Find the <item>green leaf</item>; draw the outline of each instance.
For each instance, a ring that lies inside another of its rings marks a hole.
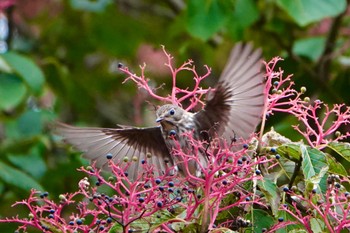
[[[270,204],[271,209],[274,216],[277,216],[278,210],[280,203],[280,196],[278,193],[278,188],[275,183],[274,183],[268,179],[264,178],[263,180],[259,180],[258,183],[258,187],[259,187],[261,192],[264,193],[265,197],[266,197]]]
[[[326,154],[327,163],[329,167],[329,172],[335,174],[337,174],[343,176],[348,176],[348,174],[346,170],[342,164],[337,161],[336,160],[334,157],[328,154]]]
[[[93,12],[102,12],[108,5],[112,3],[112,0],[97,0],[93,1],[89,0],[70,0],[70,5],[71,3],[72,8],[82,10]]]
[[[282,157],[286,158],[295,162],[297,162],[300,160],[301,154],[300,148],[300,144],[295,144],[291,143],[289,144],[285,144],[277,148],[277,153],[281,155]]]
[[[336,16],[345,11],[346,7],[346,0],[335,0],[337,1],[331,0],[277,0],[277,4],[292,17],[293,20],[300,26],[305,26],[313,22],[316,22],[324,18]]]
[[[10,162],[18,167],[22,170],[27,172],[29,174],[36,178],[41,178],[45,173],[47,168],[45,163],[41,155],[39,155],[43,152],[39,150],[38,146],[34,147],[33,147],[29,153],[30,154],[20,155],[16,155],[12,154],[8,155],[8,158]]]
[[[25,82],[32,90],[35,94],[39,94],[43,87],[44,81],[44,76],[42,72],[36,64],[30,59],[24,56],[14,52],[7,52],[9,53],[2,54],[0,55],[5,61],[19,77],[21,77]]]
[[[292,50],[294,54],[298,55],[299,56],[304,56],[308,58],[313,61],[317,61],[319,59],[323,52],[325,47],[325,43],[326,39],[323,37],[313,37],[311,38],[301,39],[294,42]]]
[[[235,7],[233,13],[229,19],[227,26],[228,31],[230,34],[232,38],[236,38],[238,39],[242,37],[245,29],[247,28],[256,22],[259,18],[259,10],[258,10],[256,1],[252,0],[237,0],[235,3]]]
[[[299,229],[306,229],[300,224],[291,224],[287,226],[279,229],[275,232],[278,233],[283,233],[298,232],[302,232],[304,231],[299,231]],[[286,211],[282,210],[280,210],[278,216],[278,218],[281,217],[283,218],[285,222],[290,221],[295,221],[295,218]]]
[[[304,174],[305,179],[309,179],[315,175],[316,173],[315,169],[312,162],[309,152],[306,146],[302,145],[301,147],[302,159],[303,157],[302,164],[302,170]]]
[[[324,221],[320,220],[321,219],[311,218],[310,221],[310,225],[313,232],[324,232],[324,230],[325,226]]]
[[[350,143],[340,142],[331,142],[326,146],[328,147],[337,153],[346,160],[350,162]]]
[[[186,27],[188,32],[193,36],[201,39],[205,41],[211,37],[217,32],[218,32],[225,23],[228,18],[227,10],[227,6],[222,1],[216,0],[205,0],[207,1],[199,0],[188,0],[187,19],[187,23]]]
[[[2,162],[0,162],[0,179],[9,184],[17,187],[26,191],[27,191],[33,188],[39,190],[44,190],[41,185],[28,175],[19,170],[9,166],[6,164]]]
[[[319,173],[324,167],[328,167],[327,164],[326,157],[324,153],[314,148],[309,147],[309,146],[302,145],[300,146],[303,160],[302,163],[302,168],[304,175],[305,179],[309,179]]]
[[[323,191],[325,191],[326,187],[326,177],[325,175],[328,170],[328,166],[325,154],[323,152],[311,147],[303,145],[300,146],[303,160],[302,161],[302,171],[304,175],[306,185],[306,189],[305,191],[306,193],[310,192],[314,188],[318,187]]]
[[[16,76],[11,74],[0,74],[0,110],[9,110],[16,107],[18,105],[22,102],[24,101],[26,94],[26,87],[22,80]]]
[[[253,209],[253,215],[250,213],[248,213],[245,217],[245,219],[249,219],[253,224],[254,228],[254,232],[262,232],[262,229],[265,228],[269,229],[274,223],[274,219],[271,215],[264,211],[259,209]]]
[[[115,223],[110,229],[108,232],[111,233],[116,233],[123,232],[123,226],[121,224],[117,223]]]
[[[152,232],[163,224],[169,222],[169,220],[176,218],[176,216],[172,214],[168,211],[160,210],[151,216],[151,219],[152,225],[150,229],[151,233]]]
[[[245,28],[250,26],[258,20],[259,16],[259,10],[258,10],[256,1],[252,0],[237,0],[235,4],[235,8],[233,14],[233,16],[236,21],[241,27]]]
[[[17,119],[19,120],[7,122],[5,125],[6,135],[7,133],[8,138],[17,139],[28,139],[28,137],[32,137],[41,134],[43,126],[42,123],[42,111],[29,110],[23,114]]]
[[[302,228],[296,228],[298,229],[289,230],[288,233],[307,233],[309,232]]]

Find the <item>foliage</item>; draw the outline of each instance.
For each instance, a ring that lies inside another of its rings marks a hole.
[[[251,212],[226,210],[218,215],[216,224],[227,228],[240,216],[245,220],[250,219],[257,233],[265,229],[296,232],[305,225],[316,231],[333,227],[332,231],[348,227],[340,212],[347,216],[341,208],[345,202],[349,161],[348,127],[349,83],[349,17],[347,0],[260,1],[246,0],[225,1],[213,0],[204,1],[192,0],[186,1],[72,0],[48,1],[2,0],[0,4],[0,12],[7,16],[10,29],[8,37],[4,36],[4,28],[0,26],[0,43],[6,40],[10,51],[0,55],[0,179],[0,217],[12,216],[27,217],[29,211],[19,206],[10,209],[11,203],[29,196],[30,188],[50,191],[50,198],[56,200],[62,192],[75,193],[77,183],[87,175],[83,172],[75,172],[76,168],[87,164],[79,155],[68,150],[50,132],[49,123],[56,119],[74,124],[107,126],[111,127],[116,123],[127,124],[148,125],[153,122],[153,112],[149,110],[150,95],[142,89],[135,88],[129,81],[120,86],[120,79],[125,75],[117,68],[119,61],[131,68],[146,63],[143,77],[151,77],[149,87],[159,96],[165,96],[173,80],[165,78],[172,72],[163,63],[170,62],[159,48],[161,44],[177,55],[171,61],[171,66],[190,57],[199,64],[210,64],[212,76],[217,76],[227,57],[227,52],[237,40],[253,41],[256,46],[262,47],[266,58],[280,56],[284,58],[284,63],[269,63],[271,83],[267,82],[269,95],[263,129],[268,129],[273,126],[274,130],[261,130],[262,148],[257,152],[268,160],[260,169],[264,178],[256,181],[258,195],[263,196],[259,201],[269,208],[254,208]],[[181,71],[178,75],[176,86],[183,90],[194,85],[193,73]],[[2,232],[10,232],[17,228],[16,224],[0,224]],[[209,69],[199,67],[197,79],[205,77]],[[203,90],[212,85],[211,76],[202,81]],[[160,221],[166,222],[173,217],[165,211]],[[292,73],[295,86],[291,86],[290,77],[284,77],[283,72]],[[316,211],[310,219],[308,208],[314,205]],[[340,175],[328,184],[329,174]],[[65,220],[69,219],[67,213],[72,210],[69,206],[63,213]],[[285,221],[272,227],[281,215]],[[327,225],[323,210],[329,208]],[[293,202],[292,196],[298,196],[300,201]],[[233,200],[230,196],[222,202],[227,203]],[[288,192],[280,191],[286,186],[290,188]],[[189,99],[183,106],[192,106]],[[48,213],[44,211],[42,217],[46,219]],[[181,222],[173,227],[184,227]],[[192,62],[188,69],[196,68]],[[317,186],[316,195],[311,192]],[[250,189],[256,187],[248,182]],[[188,225],[188,230],[197,227]],[[136,73],[130,68],[129,74]],[[338,183],[342,188],[334,188]],[[202,89],[197,97],[203,95]],[[83,196],[77,195],[75,201]],[[323,197],[324,203],[318,203]],[[114,221],[109,226],[118,224]],[[310,225],[304,224],[309,219]]]

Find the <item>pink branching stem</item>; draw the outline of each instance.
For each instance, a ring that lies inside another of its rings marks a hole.
[[[169,103],[179,106],[182,106],[184,102],[188,100],[189,104],[186,108],[187,111],[191,110],[200,104],[200,105],[204,106],[204,101],[203,103],[202,98],[210,89],[205,89],[200,86],[201,82],[209,76],[211,72],[211,69],[205,65],[206,73],[203,75],[199,75],[196,70],[192,60],[185,62],[178,68],[173,67],[173,58],[170,54],[166,52],[164,46],[162,46],[163,51],[167,58],[165,65],[169,68],[171,74],[172,82],[171,94],[165,97],[160,95],[156,94],[156,90],[162,87],[155,88],[151,87],[150,83],[150,79],[146,78],[145,73],[146,64],[140,66],[141,71],[141,75],[139,76],[131,72],[128,68],[123,66],[119,68],[122,72],[128,75],[128,76],[123,83],[130,80],[137,84],[138,88],[145,89],[148,94],[154,99],[158,100],[162,102]],[[183,71],[188,71],[193,74],[194,86],[191,91],[188,88],[184,89],[177,87],[177,81],[179,77],[179,72]]]
[[[300,203],[304,203],[311,211],[316,211],[317,215],[313,217],[323,220],[327,230],[332,233],[339,233],[343,231],[349,225],[350,221],[348,215],[350,212],[350,208],[348,204],[349,193],[340,191],[335,185],[336,184],[332,183],[328,187],[326,192],[323,198],[323,194],[317,194],[311,193],[308,197],[290,192],[289,195],[293,195]],[[312,232],[310,221],[311,215],[303,213],[298,208],[297,202],[293,201],[292,208],[282,205],[284,206],[280,207],[291,215],[299,222],[310,232]],[[347,183],[349,181],[343,180]],[[317,202],[314,200],[320,200]]]
[[[342,104],[336,104],[331,108],[317,99],[313,104],[309,103],[308,97],[301,99],[306,89],[299,91],[293,90],[294,84],[291,80],[291,75],[284,77],[284,70],[274,71],[277,63],[283,59],[276,57],[269,62],[265,63],[266,71],[266,81],[265,92],[268,94],[265,102],[265,109],[263,122],[261,132],[262,132],[266,118],[266,114],[273,114],[275,112],[281,112],[290,114],[294,116],[302,123],[303,127],[296,125],[292,127],[303,136],[310,146],[322,149],[326,143],[330,140],[329,137],[334,135],[340,126],[350,124],[350,108]],[[346,132],[335,137],[334,141],[345,139],[350,136],[350,132]],[[319,111],[323,111],[324,116],[320,118]]]
[[[210,143],[204,143],[194,139],[192,133],[184,133],[181,137],[185,137],[190,144],[192,149],[190,152],[184,152],[181,148],[179,142],[175,141],[176,148],[173,150],[174,156],[180,157],[183,164],[185,165],[187,180],[201,190],[203,195],[201,199],[194,196],[194,202],[189,202],[187,209],[187,215],[186,219],[190,219],[192,215],[196,212],[199,205],[203,205],[202,219],[202,224],[211,229],[214,223],[216,218],[220,212],[239,206],[256,204],[265,206],[258,197],[254,197],[254,194],[239,187],[243,184],[254,179],[261,179],[261,176],[253,176],[256,166],[263,163],[272,162],[263,156],[253,160],[249,154],[254,152],[243,148],[243,142],[240,150],[233,152],[228,144],[218,145]],[[240,197],[237,201],[229,205],[222,206],[223,199],[234,192],[238,192]],[[193,162],[199,166],[201,177],[198,177],[191,173],[188,168]],[[204,152],[208,158],[208,163],[206,167],[201,164],[200,157]],[[248,162],[244,163],[240,162],[243,156]]]

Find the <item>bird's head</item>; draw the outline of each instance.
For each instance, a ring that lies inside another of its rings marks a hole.
[[[156,113],[157,118],[156,121],[156,122],[160,123],[163,127],[166,125],[177,125],[177,124],[181,119],[183,115],[185,110],[175,105],[168,104],[160,107],[158,109]]]

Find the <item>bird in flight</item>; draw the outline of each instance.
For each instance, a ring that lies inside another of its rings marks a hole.
[[[122,162],[126,156],[132,161],[127,170],[129,177],[135,180],[142,170],[141,161],[145,159],[154,166],[155,170],[159,172],[165,172],[170,167],[176,167],[180,171],[184,169],[178,158],[172,154],[176,139],[179,143],[181,149],[188,150],[190,146],[187,139],[181,135],[186,132],[191,132],[195,139],[208,141],[213,137],[219,137],[228,140],[235,138],[248,139],[260,122],[263,110],[265,97],[264,90],[264,76],[261,70],[261,49],[255,50],[251,44],[238,43],[232,50],[227,63],[214,89],[208,93],[207,101],[203,109],[195,113],[189,112],[178,106],[169,104],[159,107],[156,112],[156,122],[160,125],[152,127],[145,127],[119,126],[117,128],[76,127],[57,122],[56,132],[63,137],[65,141],[84,153],[83,157],[96,162],[97,167],[105,167],[108,163],[107,153],[117,163]],[[208,161],[205,153],[199,153],[199,161],[205,167]],[[189,170],[193,174],[198,172],[198,165],[193,164]]]

